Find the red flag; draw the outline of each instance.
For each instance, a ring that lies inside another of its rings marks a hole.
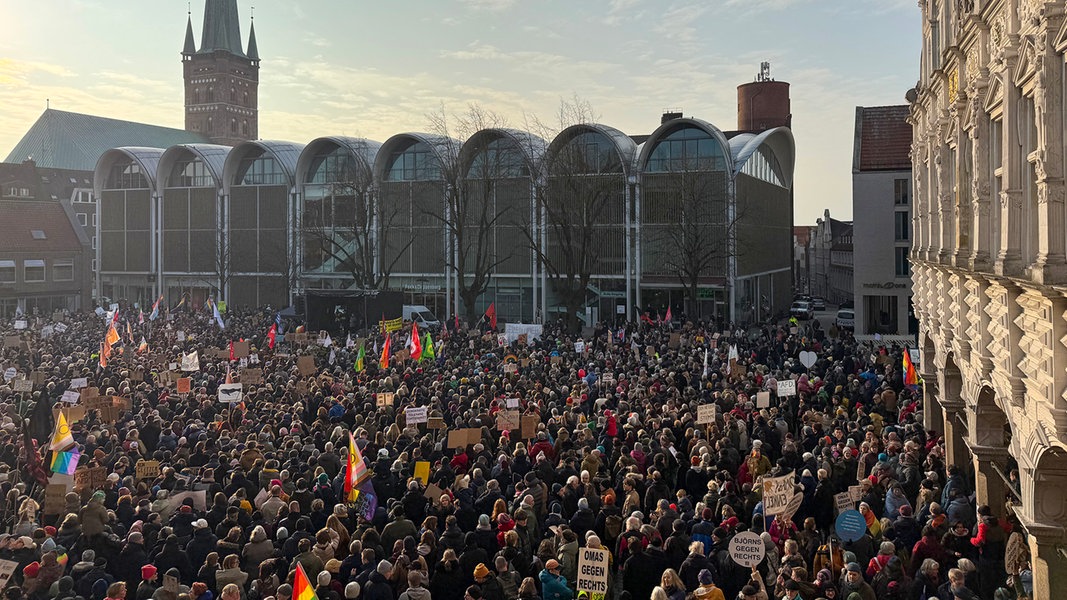
[[[267,335],[269,342],[269,348],[274,349],[275,343],[277,332],[277,323],[271,325],[271,327]]]
[[[232,361],[236,360],[235,355],[234,348],[234,344],[232,340],[229,343],[229,360]]]
[[[417,362],[422,356],[422,345],[417,326],[417,324],[413,322],[412,327],[411,339],[408,346],[409,352],[409,356]]]
[[[672,319],[671,307],[669,305],[665,315],[665,319],[664,320],[669,323]]]
[[[653,324],[654,322],[653,321],[646,312],[641,315],[640,318],[642,321],[648,324]]]
[[[497,327],[497,318],[495,308],[495,302],[491,303],[487,310],[486,309],[485,315],[489,320],[490,326],[494,331]]]

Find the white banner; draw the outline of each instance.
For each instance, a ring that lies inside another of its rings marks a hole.
[[[218,397],[220,402],[227,403],[237,403],[241,401],[243,394],[243,384],[240,383],[221,384],[218,389]]]
[[[199,363],[198,352],[196,351],[182,356],[181,365],[181,370],[185,372],[194,372],[200,370]]]

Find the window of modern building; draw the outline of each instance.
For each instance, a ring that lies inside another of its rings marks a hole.
[[[189,158],[191,159],[177,161],[172,171],[168,180],[168,187],[209,187],[214,185],[214,179],[210,171],[200,158]]]
[[[908,241],[910,238],[910,227],[911,223],[910,218],[910,211],[897,211],[894,213],[895,227],[895,240],[899,242],[902,241]]]
[[[24,260],[24,282],[43,282],[46,280],[45,265],[45,260]]]
[[[88,225],[88,217],[87,213],[76,213],[79,224],[84,227]]]
[[[910,180],[905,178],[906,179],[894,179],[894,205],[908,205],[910,198]]]
[[[898,296],[864,296],[865,329],[867,334],[896,334],[898,330]]]
[[[753,155],[749,157],[742,167],[741,172],[753,177],[780,187],[786,187],[785,180],[780,164],[775,156],[768,148],[761,146]]]
[[[277,162],[271,156],[261,155],[254,157],[249,157],[242,160],[237,180],[243,185],[282,185],[288,181],[285,173]]]
[[[529,173],[528,167],[522,152],[511,140],[504,138],[495,138],[478,151],[467,173],[467,179],[489,179],[526,177]]]
[[[95,228],[96,227],[97,227],[98,218],[96,213],[92,213],[91,216],[91,226]]]
[[[345,183],[355,181],[360,175],[356,170],[356,164],[351,155],[345,148],[335,147],[317,155],[313,160],[309,172],[308,183],[314,184],[335,183]]]
[[[386,179],[390,181],[418,181],[435,180],[440,178],[440,169],[436,157],[428,143],[422,142],[416,142],[403,149],[395,152],[390,158],[389,167],[386,173]]]
[[[118,162],[112,166],[108,177],[106,189],[136,189],[149,188],[147,180],[138,163],[131,161]]]
[[[74,281],[74,264],[73,260],[57,260],[53,262],[53,281]]]
[[[662,138],[652,152],[646,168],[647,172],[664,172],[724,170],[726,163],[722,148],[718,141],[702,129],[694,127],[683,127]]]
[[[896,277],[909,277],[910,275],[909,247],[895,247],[895,273]]]
[[[0,260],[0,283],[16,283],[16,268],[15,261],[11,260]]]
[[[43,230],[33,229],[35,230],[31,230],[31,237],[35,240],[47,240],[47,236]]]

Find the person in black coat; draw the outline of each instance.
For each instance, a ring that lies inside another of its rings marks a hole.
[[[216,550],[218,539],[212,532],[208,526],[206,520],[202,519],[194,523],[194,533],[192,539],[186,546],[186,554],[191,564],[196,565],[202,565],[209,553]]]
[[[465,548],[458,561],[462,573],[464,577],[464,586],[469,585],[473,582],[473,574],[474,570],[479,563],[487,563],[489,560],[489,555],[477,543],[474,532],[468,532],[465,538]]]
[[[162,550],[155,559],[154,562],[159,572],[168,573],[171,568],[175,568],[179,573],[181,582],[187,585],[193,583],[194,570],[187,554],[179,548],[177,536],[171,535],[165,542]]]
[[[139,532],[132,532],[119,554],[117,562],[117,571],[122,581],[126,581],[127,589],[135,590],[141,581],[141,567],[149,562],[143,542],[143,535]]]
[[[712,561],[708,560],[704,553],[703,543],[699,542],[690,543],[689,554],[682,563],[679,572],[679,576],[685,586],[686,590],[695,590],[699,585],[698,576],[701,570],[706,569],[713,574],[713,580],[717,580],[717,567]]]
[[[461,568],[454,552],[449,549],[444,552],[442,559],[434,570],[429,586],[430,592],[433,600],[462,600],[467,579]]]
[[[577,510],[572,516],[569,521],[570,527],[577,535],[579,540],[584,540],[587,532],[593,530],[596,525],[596,518],[589,506],[588,498],[580,497],[577,503]]]
[[[382,560],[378,564],[376,569],[370,575],[366,586],[363,588],[361,596],[362,600],[394,600],[394,591],[390,583],[387,578],[394,566],[386,560]]]

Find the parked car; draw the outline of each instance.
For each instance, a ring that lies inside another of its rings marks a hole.
[[[853,331],[854,329],[854,311],[851,309],[840,309],[837,313],[835,319],[836,326],[842,329]]]
[[[826,310],[826,304],[824,299],[820,297],[816,297],[812,299],[812,306],[813,310],[818,311],[822,311]]]
[[[813,316],[813,310],[810,302],[804,301],[796,301],[792,303],[790,310],[790,315],[798,319],[805,320],[811,319]]]

